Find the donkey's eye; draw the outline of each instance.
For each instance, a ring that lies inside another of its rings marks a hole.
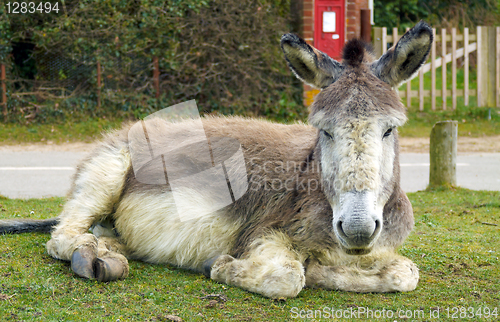
[[[333,139],[332,135],[327,132],[323,130],[320,131],[324,134],[324,135],[330,139],[332,139],[333,141]]]
[[[389,128],[384,134],[383,136],[384,138],[390,136],[393,130],[393,128]]]

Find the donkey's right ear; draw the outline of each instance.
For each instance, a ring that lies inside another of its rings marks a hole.
[[[281,39],[281,47],[284,53],[289,66],[294,73],[298,78],[316,88],[324,88],[336,81],[342,72],[343,68],[341,64],[334,60],[324,53],[308,45],[304,40],[293,34],[284,34]]]
[[[429,25],[420,20],[414,27],[404,34],[397,44],[390,49],[372,64],[372,69],[377,76],[391,86],[396,87],[411,78],[421,67],[426,61],[430,51],[433,40],[433,30]]]

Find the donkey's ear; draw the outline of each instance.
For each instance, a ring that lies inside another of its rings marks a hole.
[[[281,47],[284,53],[289,66],[296,76],[303,81],[317,88],[324,88],[336,81],[343,69],[342,65],[324,53],[308,45],[304,40],[293,34],[284,34],[281,39]]]
[[[424,64],[430,51],[433,38],[433,32],[430,26],[421,20],[420,22],[402,36],[398,43],[390,49],[376,61],[372,65],[373,72],[382,80],[392,86],[396,87],[407,80],[418,71],[420,67]]]

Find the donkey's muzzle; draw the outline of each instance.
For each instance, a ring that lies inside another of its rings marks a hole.
[[[347,253],[359,255],[367,253],[371,248],[380,234],[382,227],[382,211],[377,211],[376,202],[376,198],[372,192],[364,191],[362,192],[349,192],[342,195],[340,202],[340,214],[334,217],[339,218],[334,221],[334,230],[336,235],[339,240],[341,245]]]
[[[368,246],[377,236],[380,229],[379,228],[381,225],[379,220],[364,220],[353,224],[352,222],[348,223],[340,221],[338,221],[337,225],[337,229],[338,233],[347,244],[352,248],[363,248]]]

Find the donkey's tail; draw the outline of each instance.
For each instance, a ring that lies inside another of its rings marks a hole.
[[[53,227],[57,225],[59,221],[58,217],[54,217],[56,218],[51,218],[42,220],[24,219],[16,219],[0,220],[0,234],[15,234],[31,232],[38,232],[49,233],[52,231]]]

